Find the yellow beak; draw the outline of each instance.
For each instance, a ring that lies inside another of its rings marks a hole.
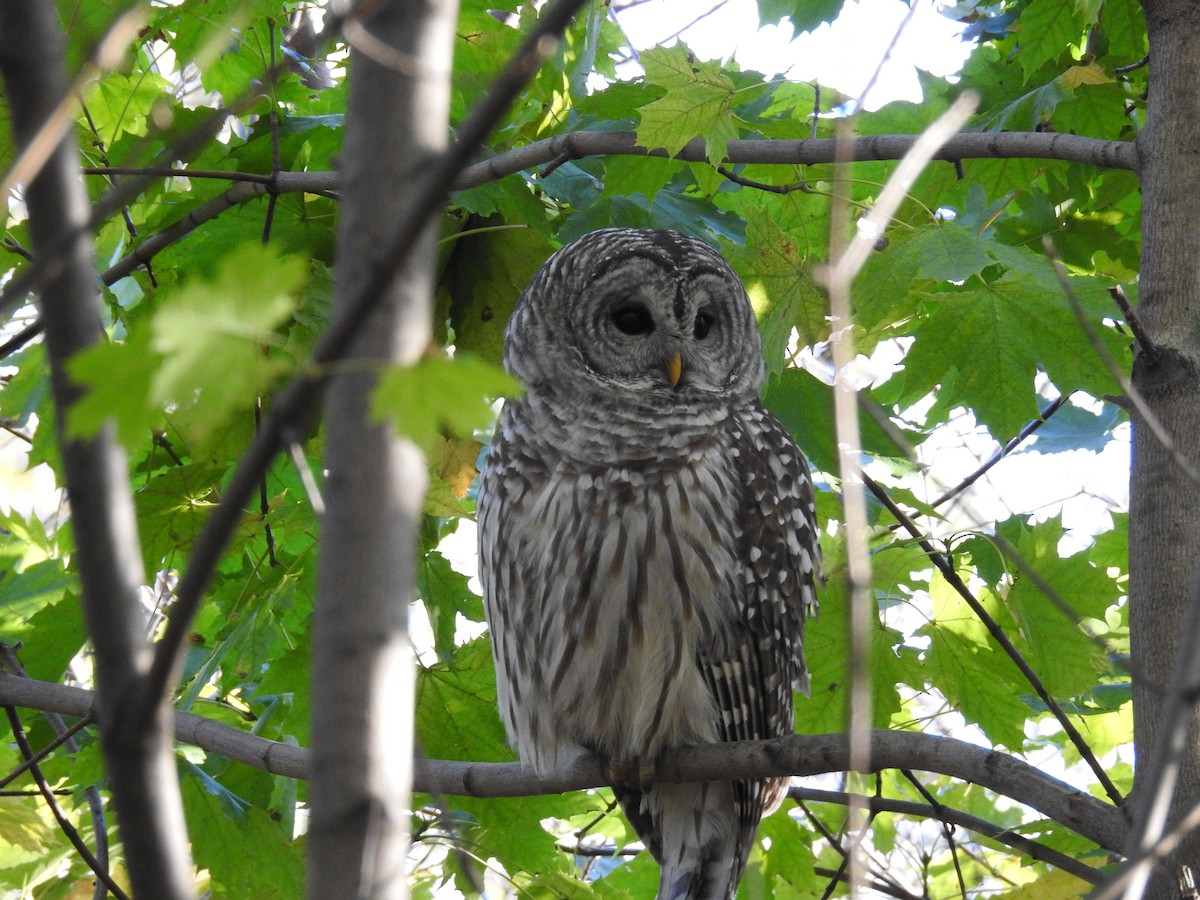
[[[676,353],[670,360],[667,365],[667,373],[670,384],[673,389],[677,388],[681,378],[682,372],[682,362],[680,354]]]

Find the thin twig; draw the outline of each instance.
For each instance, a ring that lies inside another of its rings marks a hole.
[[[772,185],[745,178],[733,172],[724,165],[719,165],[716,170],[727,180],[738,185],[770,193],[785,195],[795,192],[813,193],[813,189],[804,181],[795,182],[787,185]]]
[[[932,805],[911,801],[874,796],[862,799],[873,810],[911,816],[937,819],[969,830],[1005,845],[1028,857],[1051,865],[1090,883],[1097,884],[1102,882],[1105,876],[1103,872],[1000,825],[939,803]],[[793,786],[788,789],[788,796],[797,802],[808,801],[848,805],[852,798],[844,792]]]
[[[1064,393],[1047,406],[1040,414],[1038,418],[1030,421],[1018,434],[995,452],[975,470],[953,487],[947,490],[930,502],[930,506],[937,507],[956,497],[973,484],[1043,426],[1052,416],[1062,408],[1069,398],[1069,394]]]
[[[864,887],[868,887],[874,891],[899,900],[923,900],[922,896],[911,893],[902,887],[877,880],[877,876],[872,872],[871,879]],[[842,868],[836,870],[820,866],[814,866],[813,873],[823,878],[828,878],[832,880],[822,898],[830,897],[838,882],[848,882],[848,877]]]
[[[0,787],[6,786],[43,759],[71,739],[80,731],[90,725],[94,724],[93,718],[89,714],[80,719],[39,751],[35,755],[0,778]]]
[[[965,899],[967,895],[967,889],[958,855],[957,845],[953,833],[953,827],[944,814],[942,806],[933,795],[916,777],[909,769],[900,769],[901,773],[905,778],[922,796],[934,811],[934,816],[942,825],[943,833],[949,847],[961,895]]]
[[[1147,66],[1149,62],[1149,53],[1133,63],[1122,66],[1113,67],[1112,72],[1115,74],[1124,74]]]
[[[206,179],[253,183],[270,185],[275,176],[250,172],[204,169],[175,166],[105,166],[81,168],[81,174],[99,176],[130,175],[148,178],[169,178],[176,177],[194,179]]]
[[[880,77],[885,66],[890,59],[904,32],[910,24],[918,9],[918,3],[909,3],[906,13],[893,35],[884,53],[880,58],[864,88],[857,98],[857,107],[861,108]]]
[[[907,514],[897,505],[880,485],[864,473],[860,476],[868,488],[885,507],[898,519],[949,584],[966,602],[988,631],[1018,668],[1023,676],[1063,728],[1069,739],[1089,766],[1113,803],[1119,807],[1125,800],[1082,736],[1058,703],[1049,693],[1040,679],[1000,626],[976,598],[954,568],[953,563],[933,547],[929,540]]]
[[[1148,363],[1153,366],[1157,361],[1157,348],[1144,329],[1139,316],[1130,304],[1122,285],[1114,285],[1107,290],[1121,311],[1125,320],[1133,334],[1138,347]]]
[[[35,754],[27,739],[23,726],[15,708],[11,706],[4,707],[15,740],[22,754],[29,763],[29,770],[47,805],[64,835],[96,876],[118,900],[129,900],[128,896],[112,878],[107,869],[98,861],[64,813],[38,764],[34,759]]]
[[[42,333],[44,326],[39,317],[0,346],[0,360],[4,359],[21,349],[36,337]]]
[[[1116,363],[1100,339],[1072,287],[1056,248],[1047,234],[1043,239],[1043,245],[1065,296],[1071,306],[1081,328],[1101,360],[1125,393],[1141,418],[1175,463],[1193,482],[1200,483],[1200,470],[1182,452],[1170,434],[1133,385],[1129,377]]]

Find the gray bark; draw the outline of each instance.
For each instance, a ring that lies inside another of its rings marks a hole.
[[[329,386],[326,398],[327,511],[323,520],[314,633],[311,818],[309,834],[309,896],[404,898],[411,775],[413,660],[407,632],[408,607],[414,592],[415,551],[426,480],[425,460],[415,446],[369,420],[368,401],[381,365],[414,363],[430,342],[435,232],[430,225],[411,252]],[[361,24],[386,51],[375,58],[355,48],[351,60],[334,319],[346,316],[374,270],[387,262],[376,258],[386,245],[405,202],[447,141],[451,50],[458,5],[451,0],[408,0],[374,7]]]
[[[925,734],[876,730],[871,733],[872,769],[903,768],[940,773],[979,785],[1024,804],[1115,853],[1124,848],[1129,825],[1121,810],[1050,776],[1018,758],[950,738]],[[845,734],[795,735],[766,741],[719,744],[677,750],[659,762],[659,780],[684,782],[726,777],[748,778],[784,775],[808,776],[846,771],[849,749]],[[607,769],[600,758],[583,758],[541,778],[518,763],[487,763],[419,759],[414,770],[414,788],[430,794],[478,797],[508,797],[554,794],[606,785]],[[305,780],[311,775],[311,753],[307,749],[270,740],[196,714],[177,714],[175,738],[262,771]],[[11,704],[76,716],[86,715],[94,702],[92,691],[22,678],[0,672],[0,705]]]
[[[67,409],[81,394],[63,368],[73,354],[103,339],[98,291],[88,223],[90,209],[80,176],[78,150],[69,136],[59,143],[25,191],[35,263],[44,267],[45,285],[40,299],[59,430],[63,472],[70,503],[85,616],[94,651],[101,743],[124,846],[124,857],[136,895],[169,899],[192,897],[191,864],[172,745],[172,709],[160,703],[147,721],[127,722],[126,711],[138,708],[150,657],[139,590],[144,580],[125,454],[108,427],[92,440],[74,440],[62,427]],[[69,89],[64,69],[64,42],[57,26],[55,5],[36,0],[14,0],[0,4],[0,64],[19,148],[28,147]]]
[[[1191,0],[1142,0],[1150,42],[1149,92],[1145,127],[1137,142],[1143,201],[1143,240],[1138,314],[1151,346],[1140,351],[1133,369],[1133,385],[1183,454],[1196,464],[1196,437],[1200,432],[1200,169],[1200,74],[1194,63],[1195,48],[1200,45],[1200,19]],[[1194,653],[1194,646],[1181,635],[1189,598],[1200,560],[1200,485],[1179,467],[1172,452],[1135,415],[1131,483],[1130,556],[1130,615],[1135,737],[1138,752],[1134,794],[1140,818],[1151,799],[1155,780],[1154,750],[1173,728],[1164,718],[1171,673],[1181,646]],[[1191,734],[1181,754],[1169,821],[1176,821],[1200,801],[1200,720],[1193,700],[1181,708]],[[1178,898],[1178,864],[1161,865],[1145,896],[1155,898]],[[1200,833],[1184,841],[1176,860],[1200,861]]]

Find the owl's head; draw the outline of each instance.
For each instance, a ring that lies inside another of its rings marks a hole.
[[[614,394],[634,402],[721,402],[757,397],[765,372],[757,326],[744,287],[721,255],[702,241],[668,230],[613,228],[590,233],[553,254],[522,295],[506,330],[505,365],[532,390],[564,397]]]

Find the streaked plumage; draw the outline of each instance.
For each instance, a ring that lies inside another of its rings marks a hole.
[[[765,371],[756,323],[742,285],[719,254],[700,241],[670,231],[608,229],[591,233],[553,255],[525,290],[507,327],[505,364],[527,387],[523,399],[506,404],[486,461],[479,497],[480,567],[495,656],[501,716],[522,759],[539,772],[549,772],[585,750],[607,757],[623,782],[613,786],[627,816],[662,866],[659,898],[732,898],[762,814],[781,798],[785,781],[642,786],[638,779],[664,750],[681,745],[777,736],[793,732],[792,690],[809,687],[803,654],[804,618],[816,610],[814,586],[819,553],[812,486],[806,464],[790,435],[758,402]]]

